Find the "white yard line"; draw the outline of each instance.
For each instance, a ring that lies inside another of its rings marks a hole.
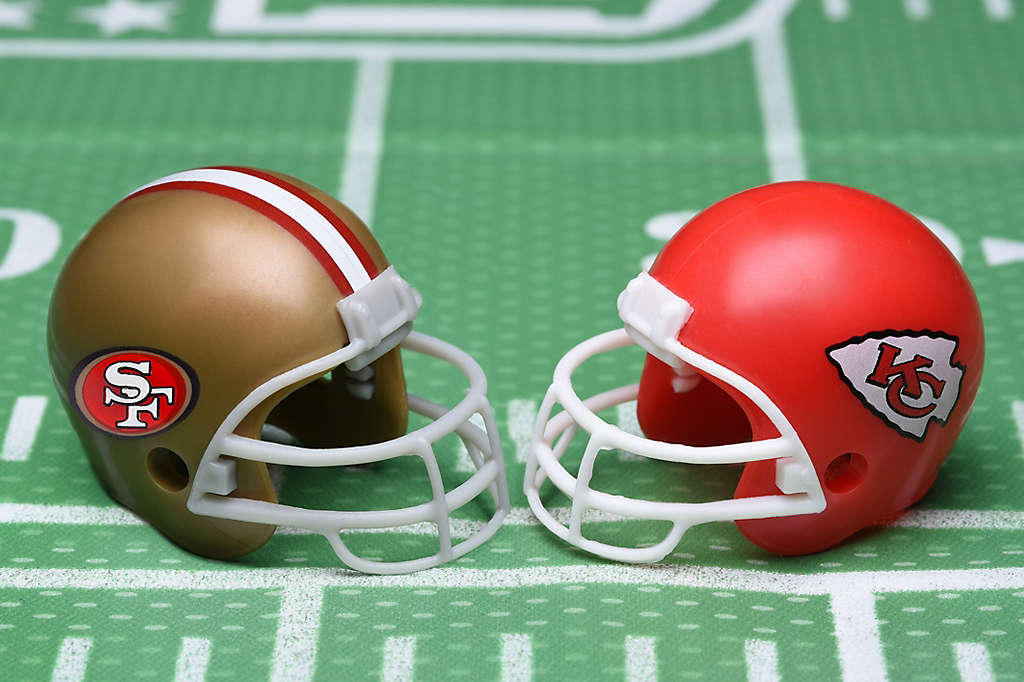
[[[120,507],[76,505],[54,505],[19,503],[0,503],[0,524],[35,524],[109,526],[129,526],[146,525],[143,521],[133,513]],[[905,528],[981,530],[1024,530],[1024,511],[978,510],[912,510],[886,525]],[[535,526],[540,524],[528,507],[513,507],[503,523],[508,526]],[[480,528],[482,523],[463,519],[453,519],[453,533],[459,537],[467,537]],[[402,532],[413,534],[430,534],[437,531],[431,522],[403,527]],[[593,512],[588,522],[623,522],[621,517]],[[283,535],[318,534],[304,529],[279,528],[278,532]],[[557,519],[568,519],[569,507],[555,507],[550,509]],[[365,529],[358,532],[394,532],[394,529]]]
[[[314,674],[323,597],[323,582],[292,579],[281,584],[284,590],[281,601],[277,635],[272,659],[273,667],[270,678],[274,682],[303,682],[312,678]]]
[[[501,634],[501,652],[500,656],[501,670],[501,682],[528,682],[532,679],[533,659],[532,639],[530,634],[516,633],[514,634]]]
[[[180,651],[176,662],[174,682],[201,682],[205,680],[210,657],[211,643],[208,639],[188,637],[183,637]]]
[[[68,637],[64,639],[59,650],[51,678],[52,682],[79,682],[84,679],[90,651],[93,643],[91,638]]]
[[[392,8],[360,3],[345,4],[321,3],[299,12],[267,11],[267,0],[217,0],[210,26],[215,33],[253,35],[353,35],[370,34],[409,35],[534,36],[575,38],[598,37],[641,37],[678,28],[708,11],[716,0],[650,0],[642,13],[623,16],[607,15],[591,7],[474,6],[406,4],[399,13]]]
[[[0,503],[0,524],[34,524],[112,526],[144,525],[143,521],[133,513],[123,508],[80,505],[58,505],[15,503]]]
[[[47,406],[47,398],[43,396],[33,396],[19,396],[16,400],[7,428],[0,453],[0,461],[19,462],[27,460],[34,444]]]
[[[523,463],[527,460],[528,450],[532,439],[537,413],[537,401],[530,399],[512,399],[507,406],[507,420],[509,435],[515,446],[515,460],[519,463]]]
[[[779,682],[777,646],[774,641],[751,639],[745,641],[744,650],[748,682]]]
[[[239,569],[220,570],[96,569],[34,569],[0,568],[0,587],[10,589],[171,589],[215,591],[290,588],[285,597],[308,611],[319,603],[316,589],[333,587],[454,588],[495,588],[573,584],[656,585],[801,595],[810,594],[912,592],[1017,589],[1024,587],[1024,567],[919,571],[858,571],[817,574],[796,574],[694,565],[678,566],[590,565],[592,564],[512,569],[472,569],[447,566],[411,574],[389,576],[367,575],[335,568]],[[284,607],[283,619],[293,613]]]
[[[413,673],[415,658],[416,637],[412,636],[388,637],[384,646],[383,667],[381,673],[381,682],[412,682],[414,678]]]
[[[806,171],[796,105],[782,22],[766,27],[753,37],[753,58],[759,100],[765,134],[765,143],[771,179],[775,181],[805,179]]]
[[[463,43],[455,42],[324,41],[274,40],[132,40],[100,41],[46,39],[16,39],[0,40],[0,57],[53,58],[76,60],[106,59],[278,61],[295,60],[438,60],[576,62],[608,63],[658,61],[705,55],[742,44],[765,28],[782,22],[797,0],[761,0],[742,14],[724,25],[696,35],[635,45],[593,43],[582,45],[542,42]]]
[[[974,510],[916,510],[912,509],[886,525],[896,527],[934,529],[968,529],[991,530],[1024,530],[1024,511]]]
[[[983,0],[983,4],[986,12],[990,19],[994,21],[1006,21],[1012,19],[1014,14],[1014,8],[1012,0]]]
[[[830,603],[843,680],[871,682],[886,680],[887,676],[878,623],[874,606],[874,590],[864,588],[860,583],[865,582],[875,583],[870,579],[862,582],[863,575],[857,575],[858,580],[832,591]],[[925,584],[923,580],[918,583]]]
[[[1011,403],[1011,410],[1017,429],[1017,434],[1019,442],[1021,446],[1021,454],[1024,455],[1024,400],[1018,400]]]
[[[849,0],[822,0],[822,4],[823,10],[827,18],[831,21],[839,21],[848,19],[850,12]]]
[[[953,644],[957,668],[963,682],[994,682],[995,678],[992,668],[989,653],[985,645],[980,643],[957,642]]]
[[[655,647],[655,637],[627,636],[625,640],[625,673],[624,677],[627,682],[655,682],[657,678],[657,659]]]
[[[339,196],[365,223],[372,226],[378,179],[383,136],[386,120],[392,70],[390,61],[383,59],[363,59],[358,63],[346,142]]]
[[[932,11],[930,0],[904,0],[904,10],[908,18],[915,20],[922,20],[926,19],[930,16]]]
[[[1024,261],[1024,241],[999,238],[995,237],[982,237],[981,242],[982,251],[988,266],[997,266],[1013,264]]]

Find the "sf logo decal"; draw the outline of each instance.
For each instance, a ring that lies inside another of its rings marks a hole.
[[[71,395],[80,413],[92,426],[107,433],[126,438],[148,436],[168,428],[189,412],[198,394],[198,383],[192,370],[182,361],[168,354],[152,349],[108,349],[92,356],[83,361],[72,375]]]
[[[175,405],[175,391],[173,386],[153,387],[148,379],[151,373],[152,362],[147,360],[139,362],[121,361],[109,364],[104,371],[104,377],[107,385],[104,389],[104,405],[119,403],[127,406],[126,418],[114,424],[119,428],[133,429],[146,428],[147,424],[139,419],[140,412],[149,413],[155,422],[160,420],[160,396],[164,398],[168,407]],[[111,389],[112,385],[117,391]]]
[[[828,358],[839,372],[839,376],[864,405],[901,434],[919,441],[923,440],[931,420],[945,424],[957,402],[965,367],[952,361],[958,342],[956,338],[939,332],[885,331],[852,338],[826,349]]]

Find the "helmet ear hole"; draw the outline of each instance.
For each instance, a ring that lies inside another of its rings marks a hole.
[[[824,476],[824,482],[829,491],[836,493],[848,493],[857,487],[864,480],[867,470],[867,462],[864,457],[856,453],[845,453],[833,459],[826,469]]]
[[[188,485],[190,477],[187,465],[182,458],[167,448],[159,447],[150,451],[147,457],[147,466],[151,479],[161,487],[171,492],[178,492],[182,490]]]

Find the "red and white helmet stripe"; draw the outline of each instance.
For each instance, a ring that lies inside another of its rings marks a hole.
[[[142,186],[128,195],[125,200],[153,192],[177,189],[201,191],[225,197],[246,205],[273,220],[300,240],[325,269],[343,295],[348,295],[363,286],[379,274],[379,269],[355,234],[336,213],[302,188],[263,171],[239,167],[211,167],[185,171],[167,176]]]

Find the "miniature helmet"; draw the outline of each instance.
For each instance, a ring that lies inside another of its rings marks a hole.
[[[366,226],[342,203],[303,182],[281,174],[247,168],[219,167],[190,170],[165,177],[133,191],[104,215],[71,253],[55,286],[48,324],[49,358],[58,393],[99,480],[111,496],[187,550],[212,558],[232,559],[261,547],[281,524],[324,534],[343,563],[363,572],[396,573],[432,567],[462,555],[495,534],[509,508],[504,464],[483,372],[473,359],[451,344],[410,330],[422,299],[397,273]],[[317,468],[379,463],[402,457],[420,458],[430,484],[426,502],[400,508],[359,510],[312,509],[279,504],[267,464]],[[436,524],[436,553],[397,561],[357,556],[341,538],[342,531],[397,527]],[[466,396],[451,409],[407,393],[400,348],[453,363],[469,380]],[[433,445],[450,434],[461,440],[473,463],[473,474],[452,490],[446,490]],[[480,497],[487,501],[489,518],[460,542],[453,542],[450,513]],[[409,409],[430,419],[424,427],[406,433]],[[262,439],[267,425],[285,431],[292,443]]]
[[[693,218],[666,244],[648,272],[638,275],[619,297],[618,310],[625,327],[582,342],[560,360],[540,412],[527,463],[525,491],[533,511],[547,528],[572,544],[602,556],[623,561],[656,561],[668,555],[691,525],[731,519],[752,543],[779,554],[806,554],[832,547],[857,531],[891,517],[920,499],[929,489],[969,415],[981,379],[984,329],[974,291],[956,259],[918,219],[887,201],[855,189],[823,182],[784,182],[750,189],[718,202]],[[742,465],[733,499],[693,502],[612,495],[591,485],[598,453],[614,449],[665,462]],[[581,400],[573,385],[573,372],[589,358],[637,343],[647,351],[640,382]],[[587,513],[660,521],[669,529],[663,540],[643,547],[624,547],[582,536],[581,525]],[[596,413],[635,398],[640,435],[611,424]],[[561,462],[577,429],[590,435],[577,473],[572,474]],[[547,479],[573,503],[566,516],[546,508],[540,487]],[[552,416],[555,403],[565,408]]]

